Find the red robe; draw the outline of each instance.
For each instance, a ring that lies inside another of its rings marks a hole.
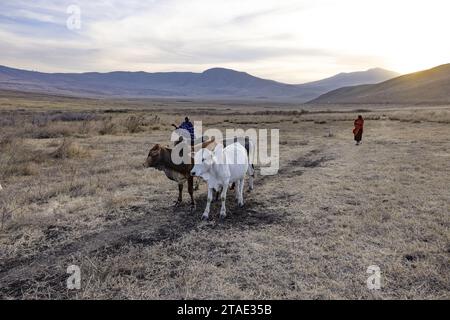
[[[354,121],[354,126],[355,126],[353,130],[354,135],[356,135],[361,131],[362,134],[364,124],[364,120],[359,118]]]

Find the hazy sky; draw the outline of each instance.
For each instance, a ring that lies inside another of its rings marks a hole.
[[[76,1],[36,0],[32,1],[12,0],[0,0],[0,64],[14,67],[52,72],[110,71],[114,70],[149,71],[202,71],[211,67],[221,66],[248,72],[254,75],[290,83],[300,83],[325,77],[338,73],[381,67],[404,73],[415,71],[450,62],[450,0],[220,0],[122,0]],[[66,24],[68,17],[67,9],[73,3],[81,9],[81,29],[70,30]]]

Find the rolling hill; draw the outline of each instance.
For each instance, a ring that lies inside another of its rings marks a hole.
[[[99,73],[94,72],[82,73],[45,73],[33,71],[29,71],[0,66],[0,89],[52,94],[57,94],[92,97],[151,98],[156,97],[218,99],[249,100],[291,102],[302,103],[315,98],[328,91],[347,85],[355,85],[365,83],[377,83],[391,78],[398,75],[393,72],[380,69],[373,69],[361,72],[344,73],[319,81],[298,85],[286,84],[256,77],[244,72],[221,68],[212,68],[201,73],[185,72],[162,72],[158,73],[136,72],[119,72]]]
[[[300,85],[297,86],[303,89],[309,95],[317,97],[324,93],[328,92],[335,89],[348,86],[353,86],[365,84],[372,84],[379,83],[386,80],[394,78],[399,76],[399,74],[395,72],[386,70],[379,68],[375,68],[365,71],[354,72],[348,73],[341,73],[336,75],[329,78]]]
[[[446,104],[450,103],[450,64],[446,64],[431,69],[401,76],[378,84],[353,86],[340,88],[327,93],[309,102],[313,104]]]

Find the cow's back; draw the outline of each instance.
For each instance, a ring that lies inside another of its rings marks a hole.
[[[226,165],[229,167],[230,175],[230,182],[234,182],[244,177],[248,169],[248,158],[246,149],[239,143],[234,143],[224,148],[224,156]]]
[[[237,137],[225,139],[223,139],[223,143],[224,147],[226,147],[234,143],[238,143],[245,147],[247,154],[249,163],[253,165],[253,159],[255,155],[255,144],[253,140],[248,136],[244,136],[246,137]]]

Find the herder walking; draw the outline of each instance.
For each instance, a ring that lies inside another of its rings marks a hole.
[[[356,141],[356,145],[358,145],[361,143],[362,137],[363,132],[364,120],[360,114],[357,119],[354,122],[354,130],[353,128],[354,140]]]

